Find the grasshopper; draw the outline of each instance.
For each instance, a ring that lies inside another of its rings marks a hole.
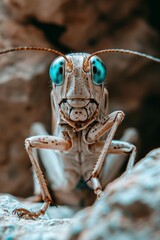
[[[107,49],[95,52],[91,54],[85,53],[73,53],[65,55],[62,53],[53,49],[33,47],[19,47],[1,51],[0,54],[3,54],[15,51],[46,51],[60,55],[51,64],[49,72],[52,83],[51,99],[52,119],[52,135],[49,135],[42,124],[38,123],[33,124],[32,129],[33,136],[25,139],[25,148],[32,164],[35,178],[35,196],[41,196],[44,202],[41,208],[36,212],[32,212],[26,209],[19,208],[14,211],[19,217],[35,219],[44,214],[53,201],[48,189],[44,176],[41,170],[38,158],[38,152],[45,167],[51,184],[51,187],[55,194],[65,196],[70,195],[77,186],[82,178],[88,187],[92,189],[98,198],[102,195],[108,173],[104,171],[107,160],[106,156],[108,153],[115,154],[128,154],[129,157],[126,169],[126,173],[130,172],[134,164],[136,155],[136,148],[133,144],[123,141],[118,141],[113,139],[118,127],[124,118],[124,113],[121,111],[116,111],[108,114],[108,92],[104,85],[107,73],[106,66],[98,56],[103,53],[113,53],[134,54],[154,61],[160,63],[160,59],[141,53],[129,50],[119,49]]]

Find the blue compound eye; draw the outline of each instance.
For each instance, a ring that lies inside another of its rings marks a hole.
[[[106,68],[104,64],[98,57],[94,56],[91,59],[92,73],[93,83],[96,85],[100,85],[105,81],[107,73]]]
[[[54,84],[59,85],[61,85],[63,83],[64,77],[64,67],[65,59],[62,57],[60,57],[58,58],[52,62],[51,66],[50,67],[49,72],[50,78]]]

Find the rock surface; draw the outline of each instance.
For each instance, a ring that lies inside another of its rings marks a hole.
[[[45,216],[41,217],[37,220],[29,220],[19,219],[11,212],[16,208],[24,207],[30,210],[38,210],[39,204],[20,203],[16,198],[8,195],[0,195],[0,239],[6,240],[11,239],[24,239],[39,240],[43,239],[47,240],[51,239],[60,240],[85,240],[112,239],[116,240],[120,239],[131,240],[159,240],[160,232],[160,148],[151,152],[135,166],[131,174],[129,175],[124,175],[111,183],[105,190],[104,194],[101,199],[96,201],[93,206],[82,210],[75,214],[75,210],[68,207],[50,207]]]
[[[30,169],[30,163],[24,149],[24,140],[29,134],[29,130],[32,123],[36,121],[48,121],[49,103],[49,89],[48,66],[52,56],[43,53],[35,54],[20,52],[22,53],[15,53],[1,56],[0,61],[0,192],[7,192],[24,196],[31,194],[32,185],[32,179]],[[9,19],[3,12],[3,8],[0,7],[0,23],[1,27],[0,32],[0,47],[4,49],[10,48],[13,46],[29,45],[31,46],[36,45],[49,47],[50,45],[41,31],[31,25],[27,25],[25,28],[20,24]],[[38,90],[43,89],[43,93]],[[43,104],[45,98],[46,104]],[[25,181],[30,178],[31,180]]]
[[[49,211],[50,212],[54,215],[54,219],[49,219],[49,215],[47,214],[43,217],[36,221],[32,220],[19,219],[14,215],[12,213],[15,208],[24,207],[28,206],[26,205],[28,204],[23,204],[17,201],[17,199],[12,196],[7,195],[1,196],[0,197],[0,239],[6,240],[13,239],[22,239],[26,240],[31,239],[35,239],[33,240],[40,239],[46,240],[53,239],[65,239],[64,236],[66,235],[66,231],[69,224],[71,224],[71,220],[66,218],[65,217],[64,219],[65,215],[70,217],[73,213],[72,214],[73,211],[66,208],[66,207],[58,209],[56,208]],[[32,203],[32,209],[36,209],[36,208]],[[63,219],[61,219],[62,217],[63,216]]]
[[[131,240],[131,239],[138,240],[158,240],[160,235],[160,148],[151,152],[135,166],[133,172],[129,175],[126,176],[125,174],[118,179],[109,184],[104,193],[101,199],[95,202],[94,206],[81,212],[73,217],[78,220],[71,226],[70,234],[67,239],[77,240],[93,239],[91,240],[103,239],[116,240],[120,239]]]

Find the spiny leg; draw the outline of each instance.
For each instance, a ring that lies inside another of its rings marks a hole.
[[[61,189],[66,181],[65,176],[64,170],[59,161],[57,155],[53,149],[33,149],[37,155],[37,160],[39,155],[40,161],[44,167],[45,170],[47,175],[47,178],[49,182],[52,189],[57,189],[57,188]],[[41,199],[42,200],[40,187],[39,182],[34,171],[33,170],[34,189],[34,196],[28,199],[30,199],[34,202],[37,200]],[[32,125],[31,130],[31,134],[34,135],[49,135],[44,126],[44,125],[38,122],[33,124]],[[53,172],[53,168],[54,170],[54,175]]]
[[[88,181],[92,179],[93,178],[98,178],[100,174],[104,163],[106,158],[106,154],[107,154],[113,138],[119,125],[123,119],[124,117],[124,113],[121,111],[116,111],[107,116],[103,121],[99,123],[90,130],[87,137],[87,141],[95,141],[103,135],[108,131],[109,131],[108,135],[104,143],[104,145],[100,154],[93,170]]]
[[[37,157],[34,153],[33,149],[52,149],[57,150],[64,151],[68,150],[71,146],[71,143],[61,138],[56,137],[47,135],[48,136],[42,135],[38,135],[40,136],[34,136],[29,138],[25,140],[25,147],[27,152],[29,156],[34,170],[36,174],[37,178],[39,182],[42,193],[42,197],[44,201],[44,203],[38,212],[31,212],[25,209],[15,209],[14,212],[16,214],[20,217],[27,218],[35,219],[41,215],[43,215],[46,211],[52,201],[52,199],[49,193],[44,177],[41,170],[38,162]]]
[[[86,183],[90,180],[91,180],[94,191],[99,198],[102,192],[102,188],[100,183],[98,179],[101,173],[103,165],[104,165],[107,153],[110,146],[113,138],[119,125],[122,121],[124,117],[124,113],[121,111],[116,111],[112,113],[103,118],[96,124],[90,129],[86,136],[86,141],[89,143],[95,142],[107,132],[109,131],[108,135],[104,143],[104,144],[94,168],[90,176],[86,182]]]
[[[68,156],[68,158],[65,156],[66,161],[62,161],[62,155],[56,154],[58,153],[51,149],[33,149],[38,152],[38,156],[44,168],[49,185],[51,190],[53,190],[55,197],[58,201],[58,203],[63,204],[71,204],[76,206],[80,200],[80,196],[77,195],[79,194],[74,193],[73,189],[75,189],[77,184],[78,183],[80,178],[79,173],[79,167],[74,163],[74,165]],[[31,131],[32,135],[37,135],[41,134],[42,135],[46,135],[48,134],[45,129],[45,128],[42,124],[37,122],[32,125]],[[31,197],[31,201],[35,201],[34,202],[40,198],[41,191],[39,185],[39,184],[38,180],[33,170],[34,176],[35,196]]]

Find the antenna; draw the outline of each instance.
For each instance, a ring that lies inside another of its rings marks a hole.
[[[92,56],[101,54],[106,53],[117,53],[128,54],[135,55],[145,58],[149,59],[156,62],[160,63],[160,58],[157,58],[150,55],[144,54],[146,53],[141,53],[136,51],[121,49],[106,49],[98,51],[97,51],[93,53],[85,60],[84,65],[84,69],[86,69],[86,71],[89,65],[89,61],[92,57]]]
[[[3,54],[10,53],[8,52],[21,51],[44,51],[54,53],[63,57],[64,57],[67,62],[69,67],[72,71],[73,67],[73,65],[71,61],[65,56],[67,55],[65,55],[59,51],[49,48],[35,47],[30,47],[24,46],[26,47],[18,47],[4,50],[0,51],[0,55]]]

